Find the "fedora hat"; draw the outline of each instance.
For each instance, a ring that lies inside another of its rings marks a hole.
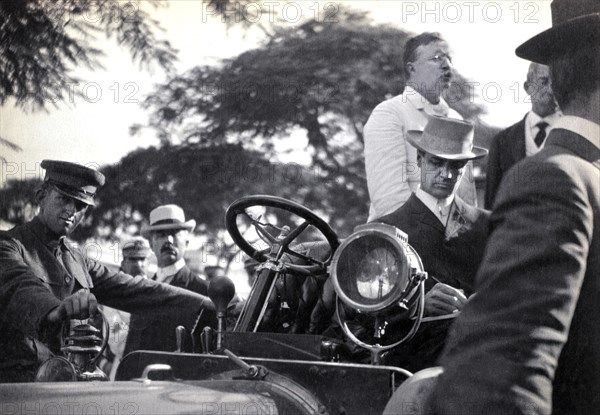
[[[407,131],[407,136],[408,142],[418,149],[433,155],[439,158],[450,160],[470,160],[480,158],[488,154],[487,150],[473,145],[474,127],[472,123],[466,121],[450,118],[427,115],[428,122],[423,131],[417,130],[411,130]]]
[[[562,55],[568,50],[579,49],[600,45],[600,0],[554,0],[551,5],[552,19],[552,27],[528,40],[516,49],[516,56],[535,62],[547,64],[555,58]]]
[[[40,166],[46,170],[44,181],[52,184],[58,192],[92,206],[95,205],[94,197],[98,188],[104,185],[105,179],[104,175],[96,170],[78,164],[64,161],[52,160],[43,160]]]
[[[143,226],[141,232],[143,236],[147,237],[150,233],[154,231],[175,229],[176,230],[187,230],[191,232],[195,228],[196,224],[195,220],[185,221],[185,215],[182,208],[173,204],[166,205],[161,205],[150,212],[150,224]]]

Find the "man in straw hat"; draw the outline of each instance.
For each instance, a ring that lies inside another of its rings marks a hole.
[[[195,220],[185,220],[185,214],[182,208],[174,204],[160,205],[150,212],[150,223],[142,228],[142,234],[150,240],[150,244],[157,259],[158,271],[150,278],[155,281],[192,291],[202,295],[207,295],[208,283],[186,266],[184,255],[187,249],[190,234],[196,226]],[[132,315],[125,353],[140,349],[164,351],[173,351],[177,348],[175,332],[177,326],[182,325],[187,329],[187,334],[183,345],[185,350],[192,352],[191,331],[199,315],[190,310],[183,320],[176,321],[162,318],[152,318],[142,313]],[[203,313],[200,319],[200,327],[217,324],[214,313]]]
[[[95,313],[99,303],[130,312],[143,312],[177,320],[180,313],[199,312],[205,308],[214,306],[207,297],[181,289],[111,271],[97,262],[86,257],[78,247],[65,239],[81,222],[89,206],[93,206],[96,190],[104,184],[105,177],[95,170],[76,164],[62,161],[44,160],[40,166],[46,170],[44,183],[35,196],[41,209],[32,221],[0,234],[0,345],[0,382],[24,382],[33,380],[39,366],[54,354],[60,354],[60,331],[62,323],[69,319],[84,319]]]
[[[553,0],[552,5],[552,28],[537,35],[517,48],[518,57],[549,65],[554,93],[564,116],[556,122],[542,150],[513,167],[502,181],[491,218],[491,233],[482,265],[477,276],[477,296],[465,306],[453,329],[441,362],[445,372],[440,378],[431,401],[438,413],[535,414],[598,414],[600,407],[600,70],[600,0]]]
[[[423,131],[413,130],[407,132],[407,141],[417,149],[417,160],[420,170],[420,187],[410,197],[404,205],[392,213],[376,220],[398,227],[407,234],[409,244],[416,249],[430,278],[426,282],[425,317],[434,321],[424,323],[414,339],[390,353],[391,362],[413,371],[437,364],[437,358],[442,351],[447,331],[452,320],[439,317],[455,317],[473,292],[474,278],[483,253],[487,232],[487,221],[488,212],[465,203],[456,193],[466,164],[471,160],[485,156],[487,150],[473,146],[473,124],[461,120],[431,116]]]

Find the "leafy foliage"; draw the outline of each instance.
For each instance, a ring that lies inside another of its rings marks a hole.
[[[163,2],[151,1],[117,2],[113,0],[20,0],[18,1],[0,1],[0,104],[4,104],[9,97],[14,97],[18,105],[32,104],[33,108],[44,108],[51,102],[57,102],[66,97],[62,90],[66,85],[76,83],[80,80],[72,75],[76,67],[101,68],[102,50],[94,46],[97,35],[104,33],[107,38],[113,38],[131,53],[133,59],[141,65],[157,64],[168,71],[172,70],[176,52],[167,41],[157,39],[155,33],[160,27],[141,6],[149,4],[156,8]]]
[[[37,206],[35,202],[35,194],[41,183],[40,179],[15,180],[8,180],[3,188],[0,189],[0,218],[14,224],[22,224],[32,219],[35,215],[37,210]]]
[[[221,66],[198,66],[183,74],[172,77],[145,100],[143,106],[150,111],[148,127],[154,129],[163,143],[210,145],[232,142],[263,151],[267,157],[277,160],[278,146],[298,139],[297,147],[305,147],[311,158],[309,169],[316,171],[320,181],[296,191],[298,202],[328,213],[334,221],[333,226],[343,235],[348,235],[354,226],[366,220],[368,201],[363,158],[363,128],[373,108],[380,102],[401,92],[404,87],[402,55],[403,46],[410,34],[401,30],[383,25],[374,26],[365,14],[347,10],[339,12],[336,24],[310,20],[296,27],[277,30],[262,47],[248,51],[232,59],[222,61]],[[466,118],[475,119],[484,111],[470,100],[468,85],[459,75],[448,101]],[[132,128],[134,132],[144,127],[137,125]],[[304,138],[294,133],[303,130]]]

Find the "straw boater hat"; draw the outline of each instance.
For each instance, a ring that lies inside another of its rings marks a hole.
[[[103,174],[95,170],[79,164],[69,162],[53,160],[43,160],[40,166],[46,170],[44,181],[53,185],[60,193],[73,198],[91,206],[95,205],[94,199],[97,189],[104,185],[105,179]]]
[[[173,204],[159,206],[150,212],[150,224],[143,226],[141,232],[145,237],[154,231],[175,229],[193,231],[196,225],[195,220],[185,221],[185,216],[182,208]]]
[[[540,63],[547,64],[555,58],[570,50],[583,49],[600,45],[600,0],[554,0],[551,5],[552,17],[552,28],[540,33],[519,46],[516,50],[516,54],[521,58]]]
[[[473,145],[474,128],[472,123],[456,119],[428,115],[428,123],[423,131],[415,130],[409,130],[407,133],[407,140],[416,148],[440,158],[450,160],[470,160],[484,157],[489,152],[485,149]]]

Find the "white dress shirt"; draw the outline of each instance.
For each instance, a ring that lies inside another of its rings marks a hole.
[[[560,118],[560,112],[556,112],[546,117],[541,117],[531,110],[527,115],[525,121],[525,144],[526,156],[530,156],[535,154],[541,150],[544,147],[545,141],[538,147],[534,140],[539,130],[538,123],[543,121],[549,124],[545,129],[547,138],[550,132],[554,127],[555,122]]]
[[[438,199],[419,188],[415,193],[416,197],[423,202],[426,207],[438,218],[444,227],[446,227],[448,220],[449,215],[454,199],[454,194],[453,194],[446,198],[442,199]]]
[[[182,269],[185,265],[185,261],[182,257],[179,260],[172,264],[166,267],[162,268],[158,268],[156,276],[156,281],[168,284],[171,282],[175,274]]]

